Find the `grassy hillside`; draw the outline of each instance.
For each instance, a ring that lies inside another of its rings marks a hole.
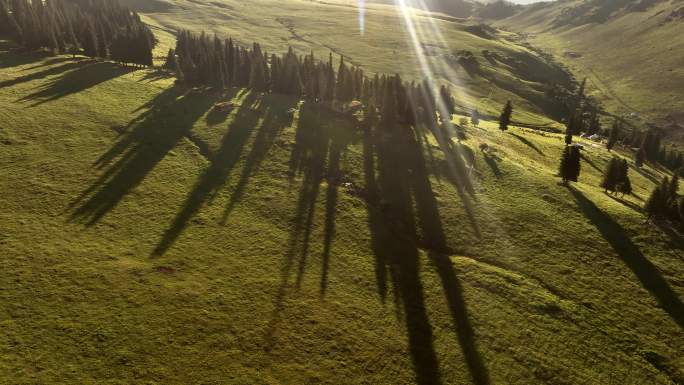
[[[0,382],[13,384],[52,383],[175,383],[494,384],[673,384],[684,379],[683,242],[675,235],[646,225],[640,207],[662,172],[651,167],[631,171],[635,196],[613,199],[596,186],[610,153],[587,144],[580,182],[566,189],[554,175],[563,143],[561,136],[516,128],[502,134],[493,121],[467,128],[468,139],[443,154],[430,134],[407,135],[358,130],[354,121],[278,95],[261,95],[234,88],[225,97],[202,89],[185,89],[152,71],[131,72],[107,63],[13,54],[3,42],[0,53],[0,167],[2,171],[0,219]],[[447,158],[473,165],[469,178],[457,181],[448,176]],[[215,112],[211,105],[228,97],[238,105],[231,113]],[[485,142],[496,150],[487,156],[477,149]]]
[[[331,51],[336,56],[343,55],[348,62],[361,67],[368,73],[399,73],[406,79],[423,80],[427,73],[420,63],[421,56],[426,60],[438,81],[450,81],[464,111],[477,107],[483,112],[498,115],[504,103],[509,99],[521,107],[520,120],[535,124],[551,124],[547,116],[556,108],[545,95],[546,84],[559,84],[567,88],[573,88],[571,77],[559,69],[556,64],[529,47],[509,41],[510,34],[474,27],[462,19],[415,10],[412,19],[419,42],[415,48],[410,36],[411,32],[400,10],[391,5],[368,2],[361,14],[356,0],[313,1],[295,0],[282,1],[262,0],[247,2],[232,0],[195,0],[157,0],[153,2],[134,0],[125,2],[143,13],[146,20],[162,32],[162,42],[156,51],[162,57],[170,45],[169,33],[180,29],[203,30],[224,37],[231,36],[245,46],[257,40],[268,52],[284,52],[290,45],[303,55],[313,51],[320,58],[327,58]],[[475,67],[462,66],[463,56],[472,55]],[[543,75],[541,79],[527,72],[528,67]],[[499,61],[491,59],[492,55],[499,57]]]
[[[528,33],[528,40],[537,46],[544,48],[568,66],[578,78],[588,77],[590,91],[609,108],[612,113],[623,115],[635,113],[639,117],[633,122],[642,125],[651,121],[660,124],[675,122],[684,127],[684,101],[681,96],[684,85],[684,42],[682,35],[684,21],[677,12],[684,14],[684,4],[679,0],[640,1],[581,1],[567,0],[530,6],[516,15],[496,24],[511,30]],[[683,128],[671,133],[680,140],[684,134]]]

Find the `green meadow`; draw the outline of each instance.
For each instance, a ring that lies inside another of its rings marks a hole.
[[[166,72],[155,69],[134,70],[110,62],[69,55],[47,56],[20,50],[0,39],[0,384],[535,384],[668,385],[684,383],[684,240],[677,228],[648,224],[642,207],[654,187],[670,172],[654,163],[636,169],[631,152],[577,138],[583,153],[579,182],[564,186],[557,175],[564,144],[563,125],[548,117],[555,107],[544,98],[543,84],[550,79],[575,84],[572,73],[508,31],[484,32],[449,16],[420,13],[411,16],[422,35],[422,52],[453,64],[433,69],[438,80],[451,79],[459,112],[452,121],[460,125],[472,108],[497,116],[506,99],[514,101],[513,126],[503,133],[494,119],[464,124],[465,140],[453,134],[444,148],[427,129],[384,131],[366,126],[354,116],[335,113],[319,105],[285,96],[235,88],[222,91],[179,84]],[[178,28],[233,36],[241,45],[257,41],[270,53],[288,47],[326,59],[330,51],[370,73],[379,71],[419,80],[425,75],[398,11],[388,5],[368,5],[362,34],[354,1],[127,0],[157,35],[156,62],[161,64]],[[606,194],[599,186],[607,163],[615,156],[629,160],[633,195],[621,197]],[[473,72],[457,63],[468,50],[479,64]],[[233,102],[233,109],[214,109],[217,102]]]

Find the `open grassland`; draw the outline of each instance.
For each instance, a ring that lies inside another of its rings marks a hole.
[[[564,188],[555,176],[563,137],[517,128],[502,134],[494,121],[467,127],[468,139],[447,153],[473,165],[469,183],[450,179],[445,156],[430,134],[405,135],[357,130],[355,121],[293,99],[235,89],[223,97],[207,90],[182,88],[153,71],[130,72],[112,64],[65,57],[46,58],[8,53],[4,43],[0,55],[0,156],[0,382],[15,384],[245,383],[420,384],[673,384],[684,379],[683,242],[676,234],[645,225],[640,206],[663,173],[649,166],[631,173],[636,195],[616,200],[598,188],[601,172],[612,154],[587,144],[580,183]],[[212,110],[213,103],[229,97],[238,105],[230,114]],[[482,142],[495,149],[487,155],[477,150]]]
[[[231,36],[241,45],[251,45],[255,40],[268,52],[284,52],[291,46],[300,54],[314,53],[325,61],[331,52],[335,57],[344,56],[347,62],[361,67],[369,74],[377,73],[399,74],[406,79],[421,81],[428,75],[419,58],[423,57],[439,82],[450,82],[464,112],[476,108],[485,113],[498,115],[503,104],[509,99],[521,106],[519,120],[534,124],[550,124],[545,112],[549,107],[535,102],[544,99],[544,82],[569,83],[568,77],[528,47],[509,41],[510,34],[485,34],[471,28],[464,20],[415,10],[410,13],[411,29],[400,9],[391,5],[366,4],[361,23],[358,2],[349,0],[316,1],[294,0],[259,0],[247,2],[235,0],[158,0],[151,2],[136,0],[126,0],[127,4],[140,11],[156,32],[162,32],[162,41],[155,54],[163,56],[172,41],[168,34],[181,29],[214,33],[223,38]],[[472,53],[479,66],[477,71],[466,71],[458,61],[465,51]],[[497,55],[506,62],[485,59],[485,51]],[[413,43],[411,33],[415,33],[418,44]],[[525,72],[528,67],[537,77]],[[520,66],[510,66],[510,62],[518,62]]]
[[[661,124],[669,114],[684,127],[684,100],[681,95],[684,84],[684,39],[682,35],[684,25],[682,20],[667,21],[672,12],[684,6],[682,1],[653,1],[655,5],[643,11],[619,11],[601,23],[580,18],[572,24],[562,24],[564,9],[581,6],[582,1],[566,1],[538,6],[496,24],[511,30],[529,33],[529,42],[548,51],[569,67],[578,78],[587,77],[589,92],[604,103],[610,112],[622,115],[635,113],[641,116],[641,124],[654,121]],[[605,2],[606,8],[621,2]],[[676,132],[675,136],[681,139],[684,132]],[[588,19],[595,14],[589,13],[583,17]]]

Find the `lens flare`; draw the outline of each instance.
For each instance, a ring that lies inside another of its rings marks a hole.
[[[365,0],[359,0],[358,2],[359,14],[359,30],[362,37],[365,33]]]

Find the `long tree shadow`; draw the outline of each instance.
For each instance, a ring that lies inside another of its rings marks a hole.
[[[292,179],[297,175],[303,175],[302,183],[298,191],[298,201],[283,265],[281,269],[280,284],[274,303],[274,309],[265,338],[269,350],[275,342],[274,335],[280,321],[281,314],[284,309],[284,302],[290,278],[297,262],[296,287],[300,286],[306,266],[311,231],[320,184],[324,178],[328,149],[329,127],[323,123],[320,110],[314,105],[307,103],[300,106],[295,135],[295,143],[290,156],[289,168]]]
[[[145,105],[146,111],[130,123],[125,132],[114,145],[94,163],[97,168],[107,168],[100,177],[72,203],[71,207],[77,206],[70,219],[82,221],[89,225],[96,223],[105,215],[117,206],[121,199],[141,183],[149,172],[178,144],[181,139],[189,134],[194,124],[214,102],[215,97],[207,93],[193,93],[189,95],[183,87],[172,87],[161,93]]]
[[[545,156],[545,155],[538,146],[526,138],[517,134],[513,133],[509,134],[514,137],[524,144],[532,149],[539,154],[543,156]]]
[[[503,175],[498,165],[498,161],[501,159],[496,156],[491,154],[484,153],[483,157],[486,163],[490,168],[494,174],[496,178],[500,179]]]
[[[68,62],[76,62],[82,59],[77,58],[67,57],[66,57],[54,57],[42,61],[40,64],[23,69],[23,71],[32,71],[36,69],[61,63]]]
[[[132,69],[123,67],[109,62],[89,62],[70,63],[59,67],[76,67],[76,69],[67,72],[58,78],[52,81],[42,89],[20,99],[20,101],[26,101],[37,100],[31,106],[35,106],[52,101],[56,100],[63,97],[83,91],[120,76],[132,71]]]
[[[49,56],[47,53],[29,52],[18,52],[13,50],[17,48],[16,44],[6,40],[0,40],[0,69],[9,68],[38,62]]]
[[[325,113],[318,105],[306,103],[301,106],[297,127],[295,144],[290,157],[290,176],[303,175],[303,179],[299,190],[297,208],[290,240],[290,244],[286,259],[286,266],[293,264],[292,260],[298,254],[298,266],[296,280],[296,287],[300,286],[306,267],[310,238],[317,200],[321,184],[327,177],[328,185],[326,196],[326,212],[323,257],[322,261],[321,292],[323,293],[327,284],[327,272],[331,245],[334,233],[334,219],[337,201],[337,186],[339,182],[341,154],[348,143],[346,136],[351,132],[343,132],[345,125],[341,122],[336,121],[330,122],[330,115]]]
[[[620,198],[615,195],[609,194],[611,193],[606,193],[606,195],[614,201],[619,203],[633,210],[638,213],[643,213],[643,211],[642,207],[634,203],[622,198]]]
[[[269,349],[275,344],[274,336],[280,321],[286,295],[291,277],[296,272],[294,286],[298,289],[301,285],[306,270],[309,253],[311,235],[321,183],[327,181],[324,234],[320,288],[320,294],[324,297],[328,284],[328,271],[333,238],[335,233],[335,218],[339,186],[344,179],[341,160],[348,145],[356,137],[352,118],[334,117],[324,107],[311,103],[304,103],[300,105],[295,134],[295,143],[291,151],[289,165],[290,183],[294,182],[296,177],[301,177],[301,184],[298,189],[296,210],[281,272],[280,285],[274,300],[274,310],[265,337]]]
[[[226,183],[232,170],[239,160],[243,149],[258,123],[262,112],[251,107],[258,101],[256,93],[249,93],[244,99],[221,142],[219,149],[210,157],[210,164],[204,171],[187,197],[182,207],[154,250],[153,255],[163,255],[173,244],[184,230],[190,220],[206,202],[212,200]]]
[[[680,327],[684,329],[684,305],[675,292],[669,285],[656,266],[646,258],[638,247],[627,234],[624,228],[599,208],[581,192],[575,188],[569,187],[569,191],[574,197],[583,213],[598,230],[622,260],[632,271],[644,287],[653,295],[660,305]]]
[[[42,79],[46,78],[50,76],[58,75],[68,71],[73,70],[80,67],[84,65],[82,62],[70,62],[63,64],[54,66],[38,71],[33,72],[26,75],[20,76],[13,79],[8,80],[0,82],[0,88],[9,87],[28,82]]]
[[[603,170],[600,169],[585,153],[581,153],[580,156],[582,160],[583,160],[593,168],[600,173],[603,173]]]
[[[380,298],[384,301],[387,296],[388,279],[392,282],[396,303],[401,303],[407,327],[410,352],[416,374],[416,382],[420,384],[442,384],[437,356],[433,345],[432,328],[428,319],[419,271],[419,248],[426,249],[440,279],[452,317],[455,330],[474,384],[489,384],[489,376],[483,361],[476,347],[474,333],[470,324],[460,282],[447,255],[451,252],[447,244],[437,206],[420,144],[407,127],[396,128],[388,134],[366,135],[364,142],[364,164],[371,244],[375,256],[376,276]]]
[[[224,212],[221,223],[225,224],[229,215],[242,198],[251,176],[256,172],[283,129],[292,123],[292,117],[288,110],[294,107],[297,102],[294,98],[275,95],[267,95],[261,103],[270,106],[258,128],[250,150],[245,160],[245,164],[242,169],[240,177],[236,186],[231,195],[230,200]]]
[[[327,172],[327,183],[325,216],[324,233],[324,241],[322,259],[322,269],[320,285],[321,295],[324,295],[328,284],[328,274],[332,244],[335,233],[335,222],[338,198],[338,189],[344,178],[341,168],[341,160],[343,152],[352,139],[348,132],[330,134],[329,149]]]

